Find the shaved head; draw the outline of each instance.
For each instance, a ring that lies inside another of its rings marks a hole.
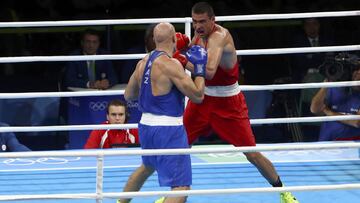
[[[171,42],[173,39],[175,35],[175,30],[174,26],[169,23],[160,23],[156,25],[154,29],[154,40],[156,44],[158,44],[166,42]]]

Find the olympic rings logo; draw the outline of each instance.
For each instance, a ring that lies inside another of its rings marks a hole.
[[[81,157],[77,157],[70,159],[62,158],[56,157],[58,158],[50,157],[41,157],[43,158],[33,159],[25,159],[23,158],[7,159],[2,162],[7,165],[18,166],[22,166],[38,164],[44,164],[51,165],[60,164],[64,164],[76,161],[78,161],[82,158]]]
[[[138,106],[138,102],[130,101],[128,101],[127,104],[128,107],[131,108],[137,108]]]
[[[89,108],[94,111],[104,111],[106,108],[108,104],[108,102],[106,101],[102,101],[98,102],[90,102],[89,104]]]

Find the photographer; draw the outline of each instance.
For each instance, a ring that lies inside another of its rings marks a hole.
[[[310,110],[314,114],[330,116],[349,114],[360,115],[360,86],[353,86],[350,87],[321,88],[312,99]],[[332,81],[347,80],[351,80],[355,81],[360,80],[360,61],[349,55],[338,54],[332,62],[327,61],[321,66],[319,71],[326,77],[325,82]],[[360,140],[360,120],[346,120],[342,121],[337,121],[323,122],[321,126],[319,141],[346,140]]]

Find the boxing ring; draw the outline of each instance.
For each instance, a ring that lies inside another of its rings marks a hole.
[[[132,202],[151,202],[162,196],[178,196],[189,195],[188,202],[192,203],[199,202],[279,202],[279,192],[291,190],[300,202],[354,202],[360,200],[360,142],[322,142],[320,143],[295,143],[264,145],[259,145],[255,147],[209,146],[197,146],[190,149],[156,150],[124,149],[92,150],[79,150],[0,153],[0,201],[7,202],[113,202],[120,197],[136,197]],[[158,186],[156,174],[151,176],[140,192],[121,192],[129,176],[141,161],[140,155],[154,155],[158,154],[191,154],[192,159],[193,177],[192,191],[170,191]],[[82,21],[32,22],[24,22],[0,23],[0,27],[25,27],[133,24],[155,23],[164,21],[174,23],[185,23],[185,33],[191,37],[191,18],[159,18],[157,19],[146,19]],[[274,164],[285,185],[281,188],[272,188],[256,169],[245,158],[241,152],[262,151]],[[1,57],[0,63],[10,63],[44,61],[110,60],[139,59],[145,54],[123,54],[121,55],[64,56]],[[342,12],[329,12],[261,15],[231,16],[224,16],[216,17],[216,21],[228,21],[317,17],[359,16],[360,11],[344,11]],[[111,129],[137,128],[137,124],[125,124],[123,125],[89,125],[1,127],[0,132],[61,131],[68,130]],[[237,55],[244,55],[281,54],[360,50],[360,45],[349,45],[347,46],[309,47],[253,50],[238,50]],[[51,97],[63,97],[123,94],[123,91],[108,91],[33,93],[0,93],[0,99]],[[360,85],[360,81],[296,84],[251,86],[240,86],[242,91],[298,89],[309,88],[347,86]],[[259,119],[251,119],[251,124],[317,122],[340,120],[360,119],[358,115],[343,115],[345,116]]]

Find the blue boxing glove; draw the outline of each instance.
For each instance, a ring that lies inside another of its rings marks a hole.
[[[194,73],[193,73],[195,77],[198,76],[205,77],[206,73],[207,55],[207,51],[202,47],[198,45],[194,45],[190,47],[190,48],[185,54],[189,62],[190,61],[194,66]]]

